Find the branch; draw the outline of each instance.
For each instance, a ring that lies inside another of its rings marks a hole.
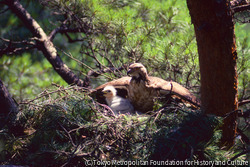
[[[246,100],[243,100],[238,103],[239,107],[240,106],[250,103],[250,99]]]
[[[49,38],[51,41],[52,41],[57,33],[65,34],[68,33],[87,33],[85,32],[87,31],[82,28],[69,28],[65,27],[61,26],[63,27],[59,27],[55,29],[50,33]]]
[[[65,33],[66,37],[68,38],[68,42],[71,43],[78,42],[86,40],[85,38],[80,39],[76,38],[78,39],[73,39],[67,34],[69,33]]]
[[[232,8],[233,13],[241,12],[246,10],[250,10],[250,4],[246,5],[237,6]]]
[[[8,44],[6,44],[4,46],[0,46],[3,48],[1,49],[0,50],[0,57],[5,54],[7,55],[20,54],[24,52],[35,48],[35,43],[31,41],[12,41],[7,39],[1,38],[0,39]],[[29,45],[31,46],[26,46]],[[24,46],[26,47],[23,47]]]
[[[66,90],[75,89],[81,91],[79,90],[84,90],[82,91],[87,90],[89,89],[85,88],[76,89],[75,86],[71,86],[67,88],[60,88],[56,90],[49,92],[45,92],[33,99],[28,101],[21,102],[18,104],[29,104],[35,101],[36,100],[49,95],[52,94],[63,91],[67,92],[66,91]]]
[[[4,10],[0,11],[0,14],[2,14],[8,11],[9,9],[10,8],[5,8],[7,9],[2,9]]]
[[[233,10],[233,13],[241,12],[246,10],[250,10],[250,5],[248,1],[249,0],[232,0],[234,1],[230,1],[232,12]]]
[[[56,72],[69,84],[75,84],[82,87],[88,87],[89,83],[80,79],[69,69],[67,65],[63,62],[58,54],[56,49],[51,41],[40,26],[23,7],[18,0],[5,0],[4,2],[15,15],[20,19],[33,35],[36,40],[36,46],[44,55],[51,64]]]
[[[92,70],[88,72],[87,76],[90,77],[90,76],[97,77],[102,74],[105,73],[115,73],[115,72],[124,70],[126,68],[122,67],[118,68],[118,69],[113,67],[109,67],[111,68],[102,69],[98,71],[92,71]]]

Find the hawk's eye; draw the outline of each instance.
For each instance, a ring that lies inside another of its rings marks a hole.
[[[107,90],[107,92],[112,92],[109,90]]]

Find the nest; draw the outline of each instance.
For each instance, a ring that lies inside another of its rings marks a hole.
[[[221,121],[219,118],[200,114],[199,111],[192,110],[184,106],[180,106],[173,104],[168,104],[168,106],[162,106],[156,111],[151,113],[140,115],[124,115],[114,116],[109,107],[100,104],[77,88],[72,86],[67,88],[60,88],[52,93],[47,91],[44,92],[34,99],[20,104],[21,111],[17,121],[23,127],[23,135],[11,135],[6,128],[1,131],[1,136],[5,141],[5,149],[1,152],[2,160],[1,164],[13,164],[43,166],[84,166],[88,160],[99,161],[128,161],[139,160],[143,161],[156,160],[176,160],[211,159],[206,152],[208,153],[212,141],[215,141],[215,132]]]

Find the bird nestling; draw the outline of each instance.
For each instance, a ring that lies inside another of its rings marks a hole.
[[[117,92],[115,88],[112,86],[109,85],[105,87],[104,88],[102,91],[106,99],[105,99],[108,105],[112,109],[115,114],[116,115],[129,113],[132,114],[134,113],[134,108],[128,99],[123,98],[119,96],[117,96]]]

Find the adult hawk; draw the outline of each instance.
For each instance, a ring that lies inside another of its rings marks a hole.
[[[167,96],[172,96],[170,97],[176,96],[181,99],[192,104],[193,105],[198,107],[200,104],[196,97],[187,89],[175,82],[170,82],[157,77],[148,76],[146,68],[140,63],[135,63],[130,65],[127,74],[130,76],[120,78],[106,83],[96,88],[94,92],[93,92],[96,96],[97,101],[103,103],[105,100],[102,95],[102,89],[108,85],[111,85],[115,87],[117,91],[117,95],[129,99],[134,107],[135,111],[145,112],[153,110],[155,99],[159,98],[163,98]]]

